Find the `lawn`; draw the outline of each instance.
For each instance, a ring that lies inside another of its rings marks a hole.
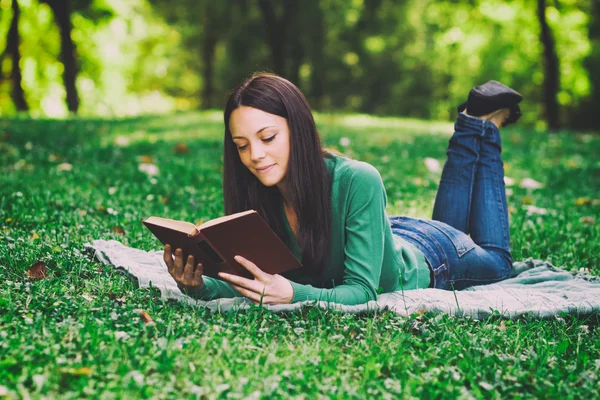
[[[600,331],[598,315],[538,320],[529,316],[513,321],[495,316],[484,322],[427,313],[406,318],[387,312],[370,315],[349,315],[309,308],[291,314],[274,314],[258,307],[243,312],[221,315],[188,305],[164,302],[154,289],[137,289],[132,281],[85,255],[83,244],[94,239],[115,239],[133,247],[152,250],[161,246],[139,221],[152,214],[195,222],[221,216],[222,114],[209,112],[121,120],[77,119],[61,121],[10,118],[0,123],[0,398],[174,398],[183,397],[222,398],[391,398],[506,397],[593,398],[600,389]],[[506,175],[515,181],[508,189],[514,259],[540,258],[571,271],[587,270],[600,276],[599,211],[600,135],[568,133],[552,135],[517,127],[503,131]],[[368,116],[318,115],[317,122],[327,145],[373,165],[380,170],[388,193],[388,214],[430,217],[439,176],[434,159],[443,162],[452,124]],[[44,279],[33,279],[27,272],[38,259],[48,268]],[[527,177],[541,184],[539,188],[519,187]]]

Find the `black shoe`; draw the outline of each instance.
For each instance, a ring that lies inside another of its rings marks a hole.
[[[476,117],[488,114],[502,108],[510,108],[510,117],[504,122],[503,126],[516,122],[520,118],[521,114],[520,108],[518,104],[523,98],[521,94],[497,81],[491,80],[482,85],[472,88],[466,102],[461,104],[458,108],[459,113],[467,109],[468,114]]]

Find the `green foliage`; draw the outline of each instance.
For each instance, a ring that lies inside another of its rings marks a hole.
[[[223,212],[221,186],[222,122],[220,113],[183,113],[164,117],[148,117],[113,120],[75,118],[62,121],[24,118],[0,121],[0,379],[0,396],[42,398],[116,397],[123,398],[202,397],[261,398],[266,397],[333,398],[560,397],[594,398],[598,390],[600,347],[598,317],[560,317],[543,321],[527,318],[506,322],[497,313],[486,322],[426,313],[405,318],[389,312],[366,315],[346,315],[328,310],[306,309],[281,316],[259,309],[223,315],[161,300],[156,290],[137,289],[128,278],[93,260],[82,249],[92,239],[116,239],[127,245],[151,251],[160,246],[139,221],[149,215],[160,215],[194,221],[218,216]],[[503,130],[506,175],[519,181],[529,176],[546,185],[536,190],[510,186],[511,233],[514,258],[545,258],[572,271],[587,267],[597,276],[600,272],[600,226],[596,220],[600,206],[597,187],[599,138],[578,133],[548,136],[544,131],[516,128]],[[327,146],[373,164],[381,172],[388,195],[388,213],[429,217],[440,174],[427,170],[423,161],[427,156],[443,161],[451,124],[358,115],[319,114],[316,119]],[[48,269],[48,279],[27,279],[26,270],[35,260],[44,260]],[[151,175],[140,170],[140,163],[156,165],[159,174]],[[146,310],[155,324],[144,324],[139,310]]]
[[[543,62],[535,2],[519,0],[436,1],[432,0],[376,1],[306,0],[278,38],[283,41],[284,75],[296,83],[318,110],[341,110],[450,120],[472,86],[494,78],[514,87],[525,95],[523,124],[544,128],[542,100]],[[174,3],[164,0],[74,0],[73,31],[81,71],[77,81],[83,115],[132,115],[221,106],[226,92],[256,71],[273,71],[275,60],[271,43],[278,35],[270,36],[265,15],[255,1],[229,1],[187,0]],[[589,111],[598,95],[592,81],[599,52],[593,52],[593,28],[597,18],[592,1],[559,0],[547,6],[546,15],[555,39],[560,66],[560,89],[557,95],[563,124],[595,126]],[[21,20],[23,85],[34,115],[65,116],[67,111],[63,102],[62,65],[58,60],[60,37],[49,7],[34,0],[21,0]],[[0,0],[0,45],[4,39],[11,17],[10,0]],[[10,84],[6,79],[0,86],[0,107],[5,115],[15,113],[9,96]],[[270,2],[276,17],[283,16],[282,2]]]

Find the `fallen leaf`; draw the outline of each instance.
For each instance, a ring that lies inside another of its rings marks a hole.
[[[533,204],[533,198],[530,196],[523,196],[523,198],[521,200],[523,204]]]
[[[141,318],[144,323],[144,324],[153,326],[155,323],[149,314],[144,310],[140,310],[140,314]]]
[[[71,171],[73,167],[72,166],[71,164],[67,163],[62,163],[58,165],[57,165],[56,169],[58,170],[56,171],[62,172],[67,171]]]
[[[190,150],[189,148],[185,143],[181,142],[174,147],[175,154],[186,154],[190,152]]]
[[[102,205],[101,205],[99,206],[98,207],[98,211],[101,212],[106,212],[106,207]]]
[[[65,375],[78,376],[87,376],[91,375],[93,372],[92,368],[86,367],[80,367],[78,368],[66,368],[60,369],[60,372]]]
[[[504,320],[502,320],[499,327],[497,328],[501,331],[506,331],[506,325]]]
[[[595,225],[596,221],[594,217],[588,216],[584,216],[579,219],[580,224],[581,223],[587,225]]]
[[[33,232],[31,238],[33,240],[39,239],[39,235],[35,232]]]
[[[123,235],[125,234],[125,232],[123,228],[119,226],[115,226],[111,228],[112,232]]]
[[[30,266],[26,272],[29,277],[35,279],[44,279],[48,277],[47,272],[47,268],[44,262],[39,260]]]
[[[162,204],[167,204],[169,200],[169,197],[167,196],[161,196],[161,200],[160,198]]]
[[[537,189],[542,188],[545,186],[543,184],[531,178],[525,178],[521,181],[520,186],[521,188],[532,189]]]
[[[138,161],[142,163],[153,163],[154,161],[153,157],[150,155],[142,155],[138,157]]]
[[[588,205],[592,203],[592,201],[590,198],[584,197],[580,197],[575,200],[575,205],[580,206]]]
[[[94,299],[95,298],[85,293],[84,292],[81,296],[86,300],[89,302],[93,301]]]

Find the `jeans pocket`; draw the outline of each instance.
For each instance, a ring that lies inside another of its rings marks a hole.
[[[466,234],[454,228],[449,225],[439,221],[431,220],[423,220],[423,222],[432,227],[435,228],[447,237],[452,243],[456,251],[459,258],[466,254],[468,252],[476,247],[476,245],[470,237]]]

